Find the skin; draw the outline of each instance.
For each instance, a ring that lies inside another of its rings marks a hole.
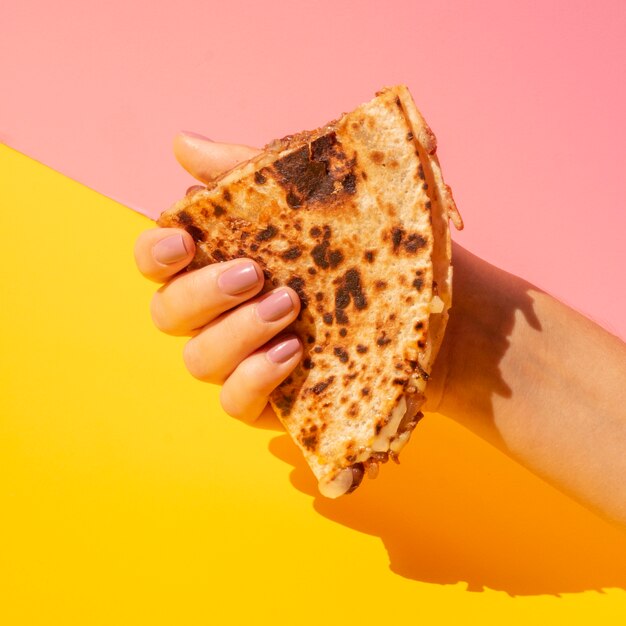
[[[454,305],[444,340],[427,389],[426,410],[440,412],[464,425],[563,491],[610,520],[626,526],[626,344],[581,315],[521,279],[491,265],[456,245],[454,249]],[[267,352],[288,337],[281,332],[296,318],[300,307],[296,292],[285,287],[295,306],[279,320],[264,322],[257,313],[262,273],[255,286],[234,296],[223,293],[217,280],[224,271],[247,260],[237,259],[176,276],[193,258],[194,244],[187,232],[174,229],[152,229],[141,234],[134,249],[137,266],[144,276],[161,284],[152,301],[151,310],[155,325],[168,334],[191,336],[184,352],[186,367],[198,379],[222,385],[220,400],[225,411],[231,416],[251,423],[265,410],[270,393],[296,366],[302,355],[302,347],[282,364],[273,362]],[[259,152],[250,146],[217,143],[192,134],[179,134],[174,141],[174,152],[182,167],[203,183]],[[182,235],[186,252],[174,262],[163,263],[155,258],[155,245],[171,235]]]

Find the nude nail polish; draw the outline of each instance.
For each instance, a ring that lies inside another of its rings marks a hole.
[[[237,295],[246,292],[259,283],[260,277],[253,262],[244,262],[236,265],[224,271],[218,278],[217,283],[221,291],[229,295]]]
[[[191,138],[199,139],[201,140],[213,142],[213,140],[201,134],[191,131],[180,131],[180,133]]]
[[[286,362],[300,350],[300,343],[296,337],[290,337],[280,342],[271,348],[267,353],[269,360],[277,364]]]
[[[262,320],[269,322],[278,320],[293,310],[293,303],[288,292],[284,290],[280,290],[273,293],[263,300],[257,306],[257,311]]]
[[[152,253],[155,260],[159,263],[165,265],[169,265],[175,263],[184,259],[188,256],[189,252],[186,248],[184,239],[182,235],[176,234],[165,238],[155,244],[152,249]]]

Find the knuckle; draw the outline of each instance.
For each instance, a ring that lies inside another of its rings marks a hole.
[[[231,417],[237,419],[242,419],[243,415],[241,408],[237,403],[233,403],[231,395],[222,387],[220,394],[220,403],[225,413]]]
[[[176,328],[173,317],[167,303],[167,299],[160,290],[153,295],[150,305],[151,316],[154,323],[158,330],[167,334],[175,334]]]
[[[256,417],[248,406],[237,401],[229,387],[223,386],[220,392],[220,401],[222,408],[226,414],[235,419],[246,422],[251,421]],[[242,396],[239,393],[237,395]]]
[[[187,302],[196,300],[201,295],[207,292],[207,275],[206,268],[202,268],[202,269],[190,272],[181,277],[177,283],[180,291],[179,297]]]
[[[215,360],[201,350],[194,339],[190,339],[185,345],[183,351],[183,360],[186,368],[193,377],[201,381],[216,384],[221,384],[223,380]]]
[[[139,235],[135,241],[133,252],[136,264],[140,272],[145,275],[148,273],[149,265],[147,262],[149,246],[149,233],[145,231]]]

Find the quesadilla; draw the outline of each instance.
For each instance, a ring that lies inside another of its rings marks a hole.
[[[449,220],[460,230],[462,222],[435,155],[436,141],[404,85],[382,89],[374,99],[318,129],[290,135],[267,145],[262,153],[218,177],[204,188],[194,191],[160,216],[159,226],[186,228],[198,246],[189,270],[239,257],[253,258],[264,268],[265,282],[262,293],[284,284],[296,290],[303,306],[297,320],[290,327],[304,343],[304,355],[298,366],[274,391],[269,400],[284,427],[301,450],[318,481],[320,493],[331,498],[355,491],[365,474],[375,478],[380,463],[396,459],[420,417],[428,377],[443,336],[451,303],[451,255]]]

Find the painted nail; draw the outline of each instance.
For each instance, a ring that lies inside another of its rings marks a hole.
[[[198,191],[205,189],[205,187],[201,185],[194,185],[189,187],[186,191],[186,195],[192,194]]]
[[[258,284],[260,277],[253,262],[244,262],[236,265],[223,272],[219,277],[217,283],[221,291],[229,295],[237,295],[246,291]]]
[[[182,235],[178,234],[164,238],[153,246],[152,251],[153,257],[158,263],[166,265],[172,264],[182,260],[188,256],[189,252],[186,248],[184,239]]]
[[[214,142],[213,141],[213,140],[201,134],[191,131],[180,131],[180,133],[191,138],[200,139],[206,141]]]
[[[272,363],[283,363],[287,361],[299,351],[300,347],[300,343],[296,337],[291,337],[280,342],[274,346],[267,352],[267,356]]]
[[[284,290],[280,290],[273,293],[263,300],[257,306],[257,311],[262,320],[269,322],[278,320],[293,310],[293,303],[288,292]]]

